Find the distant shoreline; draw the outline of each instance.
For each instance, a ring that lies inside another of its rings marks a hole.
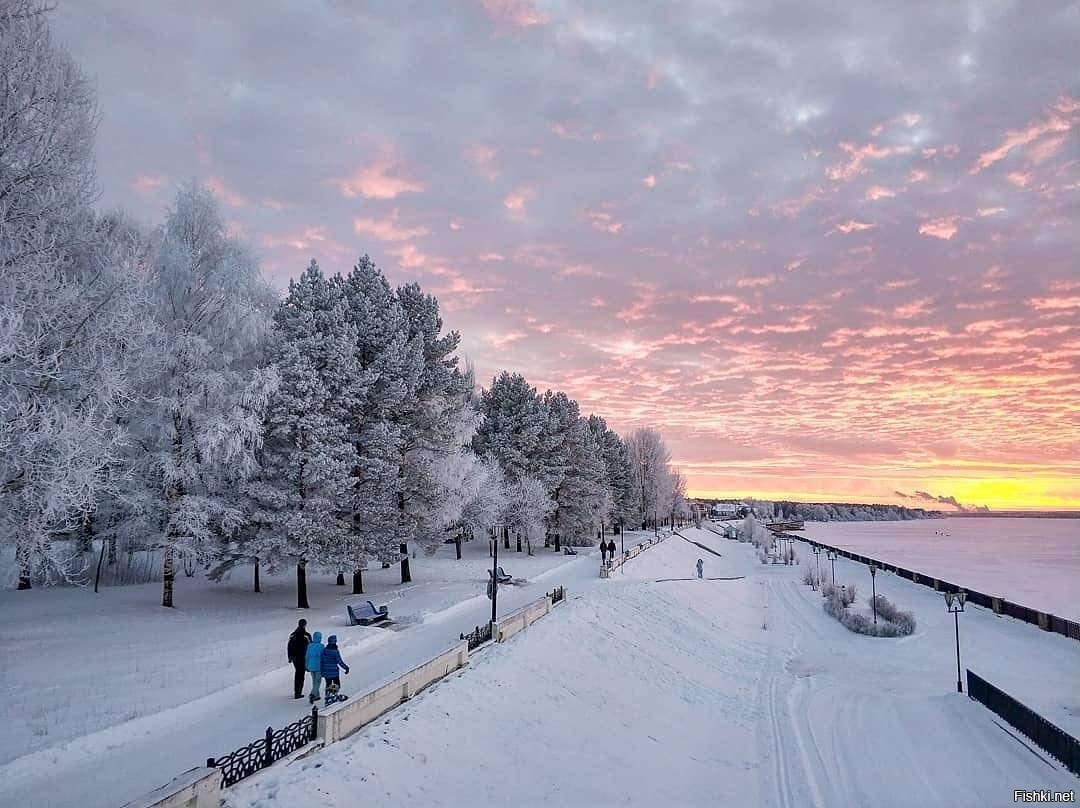
[[[942,513],[943,516],[951,518],[1037,518],[1060,519],[1080,519],[1080,511],[992,511],[988,512],[980,511],[978,512],[968,512]]]

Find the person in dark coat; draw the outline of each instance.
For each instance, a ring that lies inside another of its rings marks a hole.
[[[326,691],[328,695],[332,692],[336,692],[340,688],[339,666],[348,674],[350,670],[348,665],[343,661],[338,648],[336,635],[330,635],[321,656],[321,672],[326,685]]]
[[[289,637],[287,648],[287,660],[294,665],[294,699],[303,698],[303,692],[306,670],[305,660],[307,648],[311,638],[306,629],[306,619],[300,619],[296,628]]]
[[[613,563],[616,551],[616,545],[612,539],[608,542],[607,546],[608,560],[609,565]]]
[[[601,539],[599,547],[601,552],[602,560],[602,566],[607,566],[607,544]]]

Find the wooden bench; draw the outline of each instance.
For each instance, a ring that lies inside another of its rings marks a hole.
[[[509,574],[505,573],[502,567],[500,565],[494,577],[500,584],[511,583],[513,579]],[[492,576],[492,572],[489,568],[488,573],[490,579]]]
[[[346,605],[350,625],[368,625],[389,619],[388,606],[384,604],[377,607],[369,600],[355,606],[350,604]]]

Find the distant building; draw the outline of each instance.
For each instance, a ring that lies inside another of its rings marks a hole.
[[[739,508],[737,503],[718,502],[713,504],[711,507],[711,512],[713,516],[722,517],[728,517],[735,516]]]

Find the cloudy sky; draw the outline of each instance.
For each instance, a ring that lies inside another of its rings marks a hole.
[[[416,280],[439,297],[482,381],[503,368],[523,371],[535,386],[561,388],[620,429],[659,425],[694,492],[893,502],[919,491],[992,507],[1080,506],[1080,11],[1078,3],[1038,2],[550,2],[543,0],[126,2],[122,0],[59,0],[53,31],[97,82],[101,107],[98,149],[103,206],[124,206],[148,223],[159,220],[179,182],[196,176],[218,193],[231,226],[257,249],[267,275],[281,288],[314,257],[329,271],[347,271],[358,254],[369,253],[395,283]]]

